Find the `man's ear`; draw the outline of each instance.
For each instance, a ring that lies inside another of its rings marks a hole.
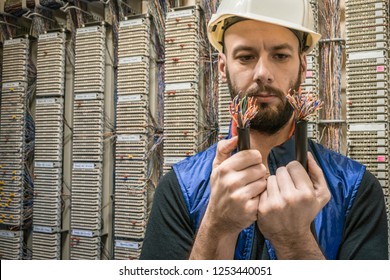
[[[226,67],[226,55],[223,53],[219,53],[218,56],[218,70],[223,83],[227,82]]]
[[[300,65],[301,69],[301,83],[304,83],[305,79],[306,81],[307,71],[307,58],[305,53],[302,53],[300,56],[300,61],[301,61]]]

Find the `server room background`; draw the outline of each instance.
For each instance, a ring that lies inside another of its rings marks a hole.
[[[227,85],[219,80],[217,68],[217,52],[209,44],[205,30],[220,1],[215,0],[0,0],[0,259],[138,259],[155,188],[159,180],[176,162],[203,150],[227,135],[230,119],[228,108],[230,101]],[[316,20],[316,30],[323,35],[320,44],[308,57],[308,71],[303,90],[319,94],[324,103],[322,110],[309,121],[308,135],[333,150],[362,162],[381,181],[389,215],[389,65],[389,0],[311,0]]]

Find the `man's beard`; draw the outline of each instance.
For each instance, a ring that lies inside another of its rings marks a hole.
[[[294,111],[292,107],[287,100],[285,96],[288,94],[280,90],[271,86],[261,84],[257,84],[256,88],[252,88],[246,92],[243,92],[233,86],[228,69],[226,69],[227,81],[232,100],[238,93],[242,96],[258,96],[262,92],[266,92],[267,94],[274,95],[282,101],[276,107],[266,103],[257,102],[259,110],[255,117],[250,122],[251,129],[258,131],[264,134],[271,135],[279,131],[290,119]],[[299,67],[298,76],[295,81],[291,81],[291,84],[290,88],[297,91],[300,85],[301,67]]]

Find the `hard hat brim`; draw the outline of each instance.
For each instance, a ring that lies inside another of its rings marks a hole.
[[[310,35],[307,38],[306,44],[307,48],[304,50],[306,54],[310,53],[315,47],[322,36],[318,33],[314,32],[311,30],[300,25],[278,19],[273,18],[250,13],[246,13],[245,15],[239,15],[239,17],[245,18],[249,20],[254,20],[267,23],[273,24],[306,33]],[[220,52],[224,51],[223,50],[223,41],[222,43],[223,34],[225,30],[223,30],[224,20],[228,18],[238,16],[234,14],[225,14],[220,16],[214,14],[208,25],[208,35],[210,43]]]

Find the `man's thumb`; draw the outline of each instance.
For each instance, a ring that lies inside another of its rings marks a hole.
[[[236,149],[238,141],[238,137],[236,136],[229,139],[223,140],[222,140],[218,143],[215,157],[213,163],[213,169],[220,165],[222,162],[229,158],[232,152]]]

